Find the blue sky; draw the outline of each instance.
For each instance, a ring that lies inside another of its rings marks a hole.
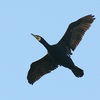
[[[56,100],[100,100],[100,53],[99,55],[100,49],[100,36],[99,32],[100,26],[100,1],[98,0],[47,0],[10,0],[2,0],[0,3],[0,100]],[[41,35],[48,43],[53,44],[57,43],[60,40],[67,28],[70,23],[88,14],[92,14],[95,15],[96,19],[89,30],[86,33],[83,39],[73,54],[72,58],[76,65],[83,69],[85,74],[83,78],[76,78],[71,72],[71,71],[63,67],[60,67],[54,71],[48,74],[43,77],[32,86],[27,81],[26,77],[31,63],[39,59],[44,56],[47,52],[45,48],[34,38],[29,34],[32,32],[35,34]]]

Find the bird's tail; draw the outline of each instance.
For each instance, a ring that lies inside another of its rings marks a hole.
[[[76,66],[72,69],[71,69],[75,76],[78,77],[82,77],[84,75],[84,71]]]

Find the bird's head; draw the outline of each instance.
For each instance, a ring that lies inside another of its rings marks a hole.
[[[49,45],[41,36],[37,35],[35,35],[31,33],[32,37],[33,36],[41,43],[48,49]]]
[[[42,37],[38,35],[34,35],[33,33],[30,34],[33,36],[40,42],[42,41]]]

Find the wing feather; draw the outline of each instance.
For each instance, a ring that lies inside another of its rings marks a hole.
[[[50,58],[48,54],[42,58],[41,59],[37,61],[32,63],[30,68],[28,72],[27,78],[29,83],[32,84],[42,77],[44,75],[50,72],[56,68],[57,68],[57,65],[55,65],[51,58]]]
[[[77,46],[82,39],[82,38],[85,33],[89,28],[94,20],[95,19],[93,15],[88,15],[84,17],[83,17],[76,21],[70,24],[67,30],[62,38],[58,43],[60,45],[66,48],[69,48],[73,50],[74,51]]]

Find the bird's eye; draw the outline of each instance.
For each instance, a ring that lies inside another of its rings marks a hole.
[[[38,36],[35,38],[39,41],[41,41],[41,37]]]

